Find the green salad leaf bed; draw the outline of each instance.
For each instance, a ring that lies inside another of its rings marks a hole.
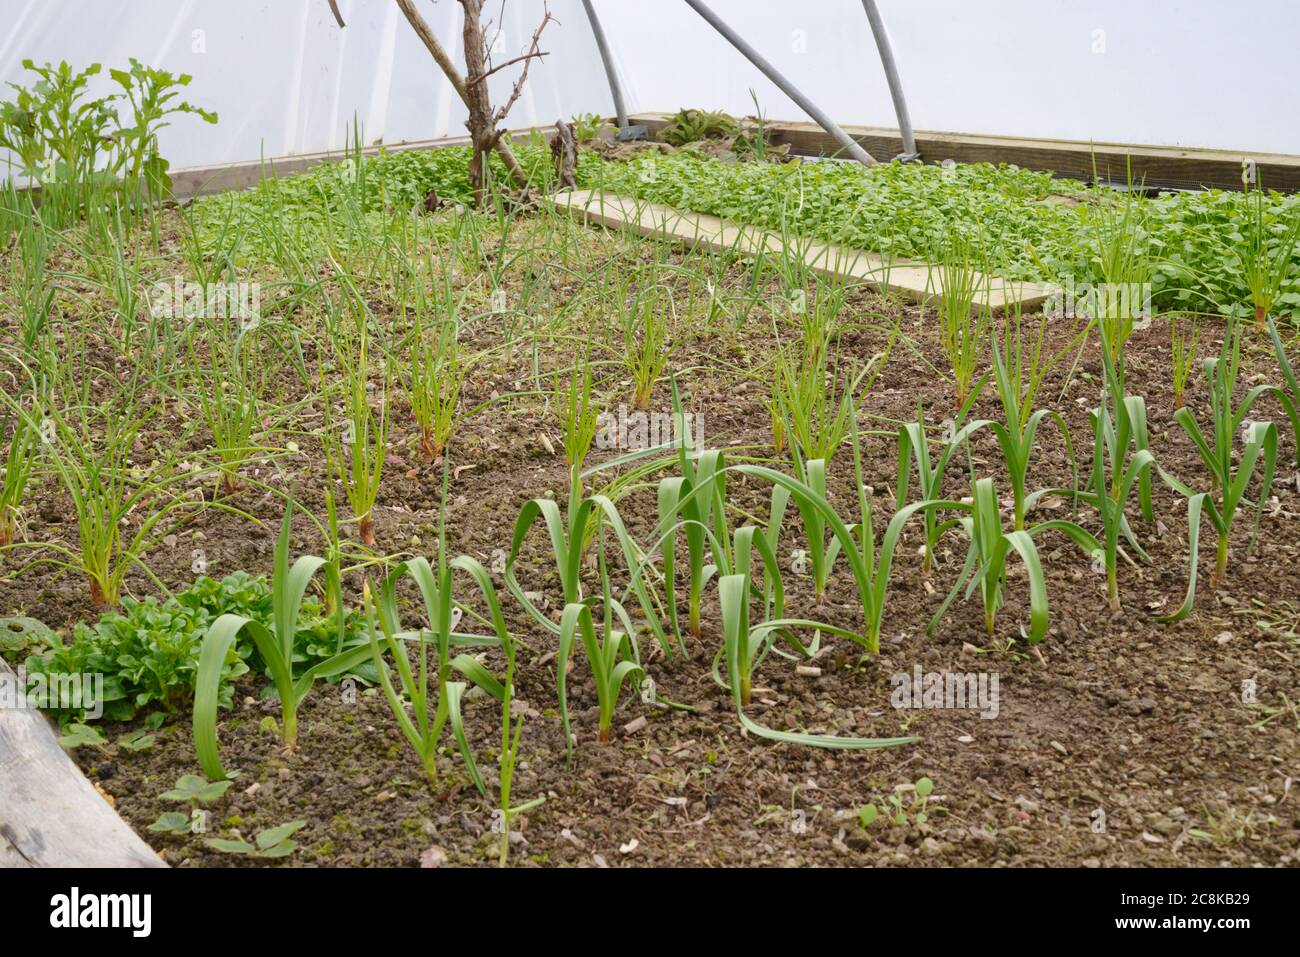
[[[1057,284],[1100,282],[1094,239],[1098,206],[1116,201],[1116,191],[1005,164],[884,164],[871,168],[842,162],[733,163],[687,151],[649,154],[611,163],[586,150],[579,155],[579,186],[632,195],[645,200],[872,251],[896,258],[927,260],[954,232],[982,245],[989,260],[1008,278]],[[300,224],[309,233],[340,215],[352,196],[379,231],[392,221],[384,212],[420,207],[431,189],[445,203],[468,204],[467,148],[433,150],[390,152],[321,166],[299,176],[267,180],[248,192],[204,201],[202,215],[241,218],[256,209],[275,208],[285,223]],[[1250,212],[1247,196],[1236,192],[1211,190],[1160,194],[1140,202],[1142,236],[1158,266],[1152,281],[1153,306],[1163,311],[1245,315],[1249,296],[1237,277],[1240,270],[1224,247],[1246,226]],[[1270,193],[1268,203],[1275,243],[1283,242],[1286,221],[1300,214],[1300,197]],[[548,184],[550,156],[540,143],[517,144],[519,160],[542,189]],[[1291,279],[1281,294],[1277,312],[1300,317],[1300,279]],[[258,236],[245,234],[245,249],[258,251]]]

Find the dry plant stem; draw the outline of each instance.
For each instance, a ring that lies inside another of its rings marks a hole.
[[[465,124],[469,131],[473,150],[469,170],[469,180],[478,205],[485,205],[488,156],[501,142],[506,131],[497,129],[521,94],[532,60],[544,55],[538,48],[541,33],[552,18],[548,10],[534,33],[528,53],[495,67],[489,66],[490,50],[483,33],[481,15],[484,0],[460,0],[463,11],[463,42],[467,76],[463,97],[470,114]],[[507,102],[494,112],[491,104],[487,79],[491,74],[504,67],[521,60],[524,66]],[[516,181],[521,187],[525,185],[515,176]]]
[[[578,148],[575,124],[557,120],[555,125],[556,135],[551,144],[556,182],[559,188],[577,188],[576,172]]]
[[[427,23],[416,9],[413,0],[396,0],[398,6],[466,106],[471,106],[465,80],[460,75],[454,63]],[[499,138],[492,146],[500,157],[517,187],[524,188],[529,179],[508,145]]]

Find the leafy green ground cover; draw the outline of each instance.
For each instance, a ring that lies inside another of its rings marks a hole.
[[[149,712],[161,719],[165,713],[188,707],[193,698],[201,641],[211,623],[223,613],[240,614],[269,625],[272,618],[272,591],[267,579],[236,572],[220,580],[201,576],[192,587],[162,602],[150,596],[140,601],[124,598],[122,611],[107,611],[94,624],[76,623],[67,644],[52,632],[33,649],[24,662],[30,674],[105,674],[104,719],[121,721]],[[295,671],[302,670],[334,654],[339,637],[337,616],[327,614],[317,599],[308,596],[298,620],[294,648]],[[230,707],[234,678],[262,666],[252,641],[245,638],[231,651],[223,671],[223,705]],[[347,611],[342,642],[347,648],[365,641],[362,620],[356,609]],[[84,718],[81,712],[59,714],[63,720]]]
[[[904,258],[931,259],[950,234],[958,233],[980,244],[992,268],[1010,278],[1063,284],[1068,276],[1075,284],[1101,281],[1094,242],[1097,207],[1115,200],[1112,192],[1008,165],[956,165],[884,164],[870,169],[849,163],[795,162],[786,164],[732,163],[686,151],[673,154],[649,154],[622,162],[607,162],[587,150],[579,156],[579,186],[627,193],[651,201]],[[317,233],[349,217],[375,231],[392,225],[386,211],[417,208],[432,188],[444,202],[469,202],[466,148],[388,153],[322,166],[299,176],[267,181],[246,193],[205,201],[201,216],[252,224],[255,212],[277,211],[282,220]],[[1210,190],[1162,194],[1140,202],[1141,236],[1156,266],[1152,282],[1153,303],[1159,310],[1246,315],[1249,297],[1232,250],[1249,222],[1250,208],[1244,193]],[[1269,194],[1267,211],[1274,243],[1283,242],[1287,222],[1300,214],[1300,197]],[[520,161],[542,188],[549,174],[549,153],[538,143],[517,146]],[[1278,314],[1300,316],[1300,276],[1287,282],[1277,305]],[[256,255],[259,237],[246,234],[245,246]]]

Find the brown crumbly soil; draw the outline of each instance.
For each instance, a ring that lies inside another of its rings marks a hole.
[[[1152,615],[1178,607],[1187,583],[1187,526],[1183,499],[1156,482],[1156,522],[1135,525],[1153,561],[1128,560],[1120,571],[1122,614],[1107,611],[1103,578],[1063,535],[1040,538],[1051,609],[1051,635],[1034,649],[1017,639],[1027,616],[1024,573],[1013,567],[993,642],[985,636],[979,599],[955,604],[932,637],[925,629],[962,565],[964,541],[945,537],[931,581],[920,574],[918,523],[910,527],[895,562],[878,656],[840,638],[824,639],[811,677],[774,655],[757,670],[750,718],[773,728],[876,737],[917,735],[917,744],[879,750],[834,751],[772,743],[742,732],[729,696],[709,673],[720,638],[715,590],[706,593],[702,636],[671,657],[642,635],[642,656],[661,696],[694,710],[663,711],[625,693],[610,746],[596,744],[596,695],[580,651],[569,681],[576,747],[568,768],[555,697],[555,643],[501,590],[512,632],[524,643],[516,689],[526,721],[515,801],[547,797],[512,834],[511,863],[549,866],[868,865],[1274,866],[1300,863],[1300,714],[1300,605],[1293,572],[1300,546],[1294,436],[1284,427],[1279,474],[1252,552],[1248,514],[1234,530],[1230,581],[1211,591],[1212,546],[1206,544],[1196,610],[1179,625],[1158,625]],[[209,806],[207,834],[175,839],[145,830],[171,804],[159,798],[180,775],[197,771],[187,714],[171,715],[149,750],[78,748],[75,759],[130,823],[174,866],[252,866],[255,862],[209,849],[202,836],[245,837],[290,820],[306,820],[289,865],[489,865],[497,859],[492,803],[475,791],[448,734],[432,788],[379,692],[361,687],[354,700],[338,685],[319,685],[300,710],[300,745],[288,754],[261,722],[279,710],[259,697],[264,679],[249,675],[220,726],[223,762],[240,774],[226,795]],[[532,390],[549,391],[549,369],[574,350],[573,334],[603,334],[596,317],[578,312],[569,328],[517,337],[508,355],[490,316],[470,325],[470,348],[497,351],[475,366],[465,387],[464,408],[504,396],[463,421],[453,441],[448,523],[451,550],[491,564],[527,498],[567,495],[556,418]],[[953,401],[932,316],[863,291],[850,297],[840,349],[861,359],[880,351],[895,321],[905,335],[865,402],[864,468],[881,516],[892,511],[898,423],[915,420],[919,400],[931,425],[952,414]],[[726,316],[675,337],[671,361],[688,411],[702,413],[706,442],[738,456],[769,457],[773,287],[737,332]],[[154,573],[177,590],[193,580],[191,549],[204,548],[208,574],[269,573],[281,501],[250,484],[231,502],[261,522],[209,509],[148,555]],[[429,554],[436,539],[441,467],[424,460],[400,398],[375,526],[381,551]],[[1130,391],[1146,396],[1155,454],[1163,468],[1195,486],[1205,471],[1172,414],[1167,328],[1160,322],[1133,337],[1128,354]],[[50,565],[15,566],[0,566],[0,612],[30,614],[61,630],[92,616],[83,581]],[[891,675],[920,671],[996,673],[1001,690],[996,718],[970,710],[891,708]],[[1100,360],[1093,344],[1051,374],[1040,399],[1065,415],[1076,448],[1090,443],[1087,412],[1100,390]],[[295,487],[303,506],[321,512],[324,464],[318,440],[295,434],[300,452],[255,467],[255,479],[277,488]],[[860,628],[858,597],[841,559],[823,605],[814,608],[808,578],[787,573],[788,613]],[[32,489],[24,512],[26,540],[75,542],[69,505],[49,477]],[[934,782],[924,823],[858,825],[858,808],[901,795],[923,776]],[[500,709],[480,692],[464,702],[469,736],[493,794]],[[1058,429],[1045,423],[1031,468],[1031,488],[1069,484],[1071,475]],[[557,601],[557,578],[535,529],[520,561],[522,583]],[[644,484],[617,503],[633,537],[645,544],[656,522],[655,488]],[[830,465],[832,499],[853,514],[852,458],[846,446]],[[593,232],[579,239],[593,274],[632,246]],[[972,444],[974,466],[1008,491],[993,437],[981,430]],[[769,491],[759,481],[731,478],[729,503],[761,516]],[[1275,375],[1264,337],[1254,336],[1241,382],[1267,381]],[[630,400],[626,375],[609,365],[599,383],[612,408]],[[790,564],[804,537],[792,507],[780,540],[781,561]],[[147,430],[146,441],[166,442],[181,428],[173,406]],[[299,553],[321,547],[314,525],[299,515],[294,532]],[[551,282],[555,302],[577,293],[584,267]],[[750,278],[742,263],[727,274],[734,308]],[[967,494],[964,460],[949,470],[948,494]],[[1204,421],[1206,395],[1196,375],[1186,402]],[[996,396],[988,389],[973,414],[998,417]],[[1051,499],[1035,517],[1068,515],[1069,504]],[[1283,422],[1280,407],[1266,397],[1255,414]],[[669,387],[661,381],[651,407],[671,410]],[[1200,347],[1208,355],[1222,327],[1210,323]],[[144,576],[133,576],[130,594],[152,591]],[[287,399],[308,394],[286,374]],[[139,723],[103,729],[110,742]],[[295,426],[319,429],[318,411]],[[381,323],[394,310],[375,297]],[[456,596],[472,604],[468,582]]]

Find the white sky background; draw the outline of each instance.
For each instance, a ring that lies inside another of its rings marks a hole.
[[[1282,0],[878,0],[893,41],[914,125],[919,129],[1300,153],[1300,2]],[[217,127],[183,116],[163,136],[163,149],[175,168],[338,148],[355,113],[369,140],[397,141],[463,133],[464,109],[394,5],[386,0],[339,0],[348,28],[338,30],[324,0],[0,0],[0,81],[25,81],[22,58],[124,67],[129,56],[194,78],[184,97],[221,114]],[[680,0],[594,0],[616,55],[629,110],[671,111],[685,105],[752,113],[751,86],[772,119],[804,119],[799,110]],[[894,126],[892,107],[860,0],[710,0],[710,5],[830,115],[843,123]],[[613,112],[609,93],[580,0],[549,0],[558,22],[547,28],[542,47],[552,55],[534,66],[528,90],[511,114],[510,125],[547,124],[579,112]],[[540,15],[542,0],[507,0],[502,59],[522,52]],[[455,0],[416,0],[427,21],[459,59],[460,16]],[[514,70],[493,79],[497,101],[507,95]]]

